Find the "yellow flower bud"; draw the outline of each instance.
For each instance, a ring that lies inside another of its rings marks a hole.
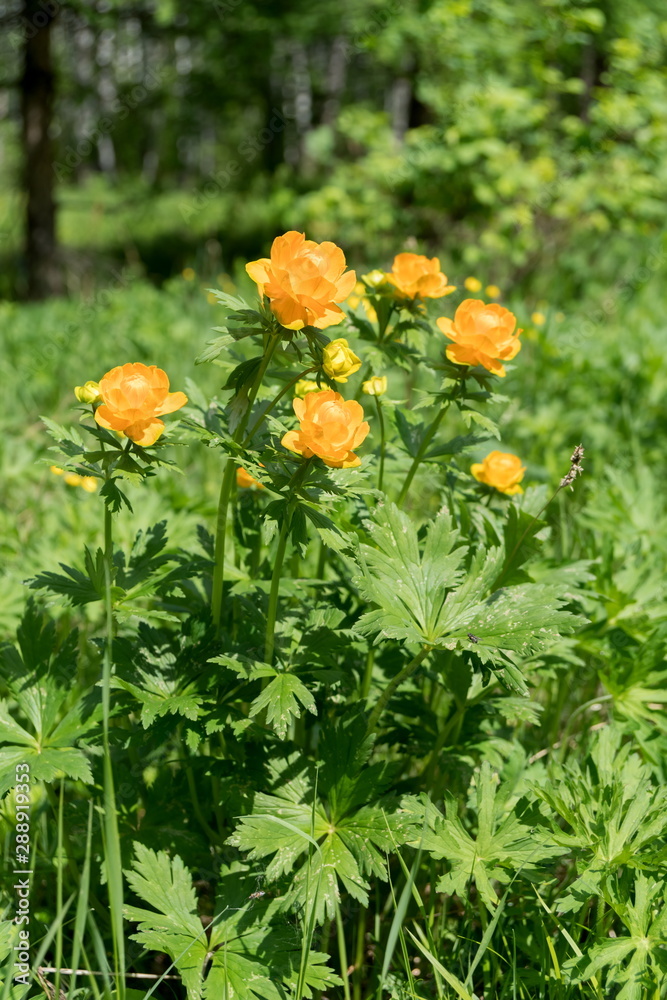
[[[94,381],[88,381],[82,386],[75,386],[74,393],[79,402],[89,404],[96,404],[102,401],[99,384]]]
[[[546,323],[546,318],[544,314],[539,311],[535,311],[531,316],[531,320],[535,326],[542,326]]]
[[[490,298],[499,298],[501,295],[501,290],[497,285],[491,284],[486,287],[485,292],[486,296]]]
[[[72,486],[77,486],[81,485],[81,481],[82,477],[75,473],[65,473],[64,480],[67,485]]]
[[[476,293],[480,291],[482,287],[481,281],[475,277],[469,276],[464,281],[464,286],[469,292]]]
[[[61,476],[65,474],[63,469],[54,465],[50,465],[50,470],[54,475]]]
[[[96,477],[92,476],[85,476],[81,477],[79,485],[88,493],[95,493],[97,490],[98,481]]]
[[[192,281],[196,278],[196,273],[193,268],[187,267],[182,270],[182,277],[187,281]]]
[[[369,274],[362,275],[362,279],[366,286],[370,288],[375,289],[384,284],[388,283],[388,275],[384,272],[378,269],[375,269],[368,273]]]
[[[316,382],[305,378],[298,381],[294,387],[295,395],[300,398],[304,398],[308,393],[320,390]]]
[[[323,350],[323,369],[327,376],[337,382],[346,383],[350,375],[358,371],[362,364],[361,359],[349,348],[346,338],[340,338],[330,342]]]
[[[387,376],[373,376],[368,380],[363,382],[362,387],[362,391],[366,394],[373,396],[380,396],[387,392]]]

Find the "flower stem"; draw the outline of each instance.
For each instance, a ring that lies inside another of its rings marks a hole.
[[[369,719],[366,734],[367,736],[372,734],[376,731],[379,720],[383,712],[387,706],[393,695],[400,685],[410,677],[432,650],[432,646],[428,645],[423,647],[420,651],[390,682],[380,697]]]
[[[278,606],[280,581],[293,510],[297,502],[297,491],[303,482],[313,461],[312,457],[302,461],[290,481],[287,490],[291,497],[287,504],[279,536],[272,576],[267,616],[264,663],[272,664],[275,642],[275,626]]]
[[[362,700],[367,700],[370,689],[372,678],[375,654],[375,649],[372,645],[368,651],[361,691],[361,696]]]
[[[383,485],[386,441],[385,430],[385,424],[380,397],[376,395],[375,399],[380,429],[380,456],[378,480],[378,489],[382,491]]]
[[[105,550],[104,555],[106,640],[104,653],[102,686],[104,775],[104,836],[105,854],[113,946],[116,990],[119,1000],[125,1000],[125,982],[124,978],[125,958],[123,919],[123,892],[122,867],[113,775],[109,743],[110,689],[112,666],[113,618],[111,589],[113,557],[112,516],[109,507],[105,505],[104,533],[105,537]]]
[[[229,456],[225,463],[219,498],[216,522],[216,531],[212,593],[211,604],[213,620],[218,633],[221,625],[224,578],[224,562],[229,504],[233,488],[236,461],[233,456]],[[272,334],[267,345],[254,382],[248,396],[248,403],[245,413],[231,439],[237,444],[243,440],[252,408],[266,370],[280,338]]]
[[[268,664],[272,664],[275,644],[275,627],[278,605],[281,574],[285,553],[289,528],[289,518],[286,514],[281,527],[273,570],[269,599],[267,617],[264,662]]]
[[[411,465],[397,500],[398,505],[402,504],[408,492],[415,474],[444,416],[448,409],[449,403],[443,406],[425,433],[421,443]]]

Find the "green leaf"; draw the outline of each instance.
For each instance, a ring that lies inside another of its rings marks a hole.
[[[437,859],[444,859],[450,864],[450,871],[440,878],[436,888],[439,892],[456,893],[462,898],[467,898],[469,882],[473,881],[484,903],[491,909],[498,903],[498,895],[492,883],[508,884],[515,873],[520,872],[527,876],[536,873],[540,862],[559,855],[562,850],[548,841],[543,832],[534,832],[520,822],[515,813],[507,810],[504,799],[497,798],[498,785],[489,762],[485,760],[475,779],[477,833],[474,838],[459,819],[457,802],[449,796],[446,801],[446,817],[431,804],[410,797],[402,802],[402,809],[414,818],[413,846],[420,846]],[[424,832],[424,821],[429,825]]]
[[[510,688],[525,695],[527,689],[519,665],[521,660],[552,644],[564,633],[572,632],[581,620],[561,607],[572,598],[568,586],[562,583],[551,585],[534,583],[492,590],[505,556],[502,546],[488,550],[482,547],[472,556],[462,544],[448,512],[444,510],[427,526],[422,545],[410,518],[391,503],[378,507],[368,532],[376,547],[360,543],[358,559],[363,574],[356,581],[362,595],[377,608],[363,614],[354,629],[364,636],[375,636],[375,644],[385,639],[401,639],[408,643],[453,649],[460,644],[483,661],[499,668],[499,676]]]
[[[132,870],[126,873],[130,886],[138,896],[155,909],[149,910],[132,906],[124,907],[125,917],[140,924],[132,938],[150,949],[167,953],[175,963],[187,990],[188,1000],[218,1000],[226,996],[240,1000],[285,1000],[285,990],[295,984],[301,956],[301,944],[298,933],[281,916],[281,902],[250,899],[257,877],[239,863],[221,870],[218,885],[219,900],[207,934],[199,916],[191,876],[178,856],[172,859],[163,851],[156,853],[136,842]],[[341,982],[325,965],[326,956],[311,952],[306,957],[306,979],[309,989],[323,989]]]
[[[270,882],[296,869],[289,892],[289,899],[316,916],[318,923],[335,916],[341,887],[367,906],[369,885],[365,877],[369,873],[385,881],[387,877],[385,854],[404,839],[409,825],[390,802],[385,809],[376,803],[386,765],[362,766],[369,745],[360,743],[355,733],[339,728],[332,731],[320,747],[322,797],[314,798],[314,775],[311,769],[294,774],[291,769],[299,762],[298,754],[272,766],[276,787],[275,794],[257,793],[254,798],[253,813],[242,818],[229,843],[248,853],[249,860],[272,858],[265,870],[265,878]]]
[[[11,747],[0,747],[0,796],[4,795],[15,783],[15,765],[24,762],[29,763],[31,779],[51,782],[61,775],[90,784],[93,778],[89,763],[82,751],[72,747],[47,747],[42,749],[23,746],[19,748]]]
[[[253,700],[249,715],[253,718],[266,709],[266,722],[274,728],[281,739],[285,737],[288,728],[293,718],[298,718],[302,715],[299,703],[306,709],[316,715],[317,711],[314,698],[299,678],[291,673],[282,673],[274,677],[263,691]]]

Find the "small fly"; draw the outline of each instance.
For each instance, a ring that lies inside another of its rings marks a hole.
[[[248,899],[255,900],[259,899],[266,895],[265,891],[258,891],[249,895]]]
[[[468,632],[467,636],[470,641],[474,643],[478,643],[479,642],[479,638],[474,635]]]

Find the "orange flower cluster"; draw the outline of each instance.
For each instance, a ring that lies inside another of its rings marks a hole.
[[[504,377],[506,373],[502,362],[514,358],[522,347],[518,338],[522,330],[515,330],[516,318],[509,310],[497,304],[487,304],[477,299],[465,299],[456,310],[454,320],[442,316],[437,321],[438,328],[454,343],[447,347],[446,354],[449,360],[458,365],[482,366],[494,374]]]
[[[345,300],[352,291],[356,282],[355,271],[345,271],[346,263],[343,251],[332,242],[317,243],[306,239],[303,233],[291,231],[273,240],[270,259],[262,258],[246,265],[246,271],[257,284],[261,293],[269,298],[272,311],[282,325],[288,329],[299,330],[308,325],[321,329],[340,323],[345,315],[337,304]]]
[[[98,385],[102,403],[95,411],[95,420],[102,427],[122,433],[139,445],[146,447],[154,444],[164,430],[165,424],[157,417],[177,410],[189,401],[183,392],[169,392],[169,379],[165,372],[155,366],[147,366],[141,363],[128,363],[114,368],[105,374]]]
[[[303,399],[294,398],[293,407],[300,424],[299,431],[290,431],[284,435],[281,442],[284,447],[307,458],[317,455],[328,466],[338,468],[359,467],[361,459],[352,451],[363,442],[369,431],[369,424],[365,421],[363,407],[355,400],[345,401],[341,395],[331,390],[308,393]]]
[[[391,273],[387,275],[388,281],[396,287],[401,294],[407,298],[425,297],[434,298],[442,297],[454,291],[456,287],[448,284],[447,276],[440,271],[440,263],[438,258],[429,259],[425,256],[412,253],[400,253],[394,259]]]
[[[526,467],[522,465],[520,459],[514,455],[493,450],[481,463],[474,463],[471,467],[471,472],[475,479],[490,486],[507,495],[512,495],[524,492],[519,484],[523,479]]]

